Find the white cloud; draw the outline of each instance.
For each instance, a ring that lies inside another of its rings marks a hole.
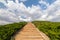
[[[58,20],[56,17],[60,16],[60,0],[58,0],[56,1],[48,7],[45,11],[48,15],[47,14],[47,18],[48,20],[50,15],[50,20],[56,21],[52,19],[56,19],[55,18]]]
[[[4,0],[0,0],[0,2],[4,3],[5,5],[6,1]]]
[[[26,9],[26,7],[22,2],[20,3],[15,3],[12,1],[8,1],[8,4],[5,5],[9,8],[7,9],[0,9],[0,24],[4,23],[4,24],[13,22],[26,21],[30,21],[31,19],[30,15],[32,14],[28,14],[29,12],[27,7]],[[26,19],[24,19],[21,17],[19,16],[27,16]],[[23,19],[23,20],[22,21],[22,19]]]
[[[38,5],[37,6],[32,5],[32,7],[28,7],[28,8],[23,4],[23,2],[19,3],[17,2],[17,0],[16,0],[16,3],[14,3],[13,1],[8,1],[8,3],[5,4],[7,6],[7,9],[0,9],[0,24],[12,23],[11,22],[19,22],[19,21],[47,20],[47,21],[57,21],[60,20],[59,16],[60,17],[60,0],[58,0],[52,4],[48,6],[48,8],[46,10],[41,10],[40,6]],[[47,5],[47,3],[44,3],[44,2],[40,2],[43,3]],[[54,19],[56,19],[54,20]],[[59,19],[58,18],[59,18]],[[56,20],[57,19],[57,20]]]
[[[56,11],[55,14],[58,16],[60,16],[60,9]]]
[[[0,0],[0,2],[4,2],[6,0]]]
[[[9,10],[6,10],[0,9],[0,20],[3,20],[9,22],[18,22],[19,21],[17,16],[15,16],[17,15],[13,13],[8,11]],[[3,11],[3,12],[2,13],[2,11]]]
[[[42,12],[43,15],[38,19],[36,20],[41,20],[54,21],[59,21],[60,20],[59,16],[60,18],[60,0],[56,0],[55,2],[50,5],[48,5],[48,8]],[[41,3],[43,3],[47,5],[47,3],[43,1],[38,2]]]
[[[8,24],[9,22],[4,21],[0,20],[0,25]]]
[[[40,0],[39,3],[40,5],[41,3],[46,5],[48,8],[49,4],[49,3],[44,2],[46,1]]]

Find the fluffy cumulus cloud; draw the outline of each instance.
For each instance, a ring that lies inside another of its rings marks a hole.
[[[57,22],[60,22],[60,0],[56,0],[55,2],[50,5],[48,5],[46,10],[43,11],[44,14],[37,20],[43,20],[41,19],[45,20]],[[38,3],[43,3],[47,5],[48,3],[47,4],[42,1]]]
[[[4,2],[4,0],[0,0],[0,2]]]
[[[35,6],[36,5],[32,5],[32,7],[26,7],[23,2],[18,3],[20,2],[16,0],[14,1],[16,2],[10,1],[12,0],[6,1],[9,3],[5,3],[5,1],[3,0],[5,4],[4,5],[8,8],[4,9],[2,9],[4,8],[0,9],[0,24],[4,24],[16,22],[25,21],[30,21],[39,20],[52,21],[60,21],[60,0],[55,1],[55,2],[50,5],[48,5],[50,4],[43,1],[39,1],[39,3],[42,3],[46,5],[48,7],[44,10],[42,10],[39,4]],[[22,1],[27,1],[25,0],[19,0]],[[3,2],[1,0],[0,1]]]
[[[60,16],[60,0],[55,1],[53,4],[50,5],[49,7],[46,9],[46,12],[48,15],[47,15],[48,18],[47,19],[49,18],[50,15],[50,20],[55,21],[56,20],[57,22],[60,18],[58,19],[57,18]],[[54,20],[55,19],[55,20]]]
[[[44,1],[40,0],[39,3],[42,4],[46,4],[44,5],[49,6],[49,3],[48,3]]]

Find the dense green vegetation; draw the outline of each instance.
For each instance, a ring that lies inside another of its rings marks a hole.
[[[43,32],[48,36],[49,36],[51,40],[60,40],[60,22],[54,22],[42,21],[33,21],[33,22],[36,26],[37,28]],[[26,26],[26,22],[19,22],[21,23],[16,23],[4,25],[2,26],[1,24],[0,29],[0,40],[11,40],[11,36],[12,38],[14,34],[23,27],[24,27],[25,24]]]
[[[41,21],[34,21],[33,23],[35,24],[37,28],[43,32],[50,37],[51,40],[60,40],[60,22],[53,22]]]
[[[11,37],[19,30],[25,25],[26,25],[26,22],[21,22],[19,23],[8,24],[6,25],[0,26],[0,40],[11,40]]]

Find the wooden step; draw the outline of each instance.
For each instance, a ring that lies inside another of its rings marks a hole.
[[[34,24],[30,23],[27,24],[27,25],[22,28],[23,29],[19,31],[17,35],[16,33],[15,40],[50,40],[44,33],[39,31],[35,26]]]

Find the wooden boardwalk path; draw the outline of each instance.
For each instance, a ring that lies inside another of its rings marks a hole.
[[[42,32],[37,29],[34,24],[30,23],[27,24],[27,25],[22,28],[23,29],[19,31],[17,35],[16,33],[15,40],[49,40],[48,36],[47,36]]]

